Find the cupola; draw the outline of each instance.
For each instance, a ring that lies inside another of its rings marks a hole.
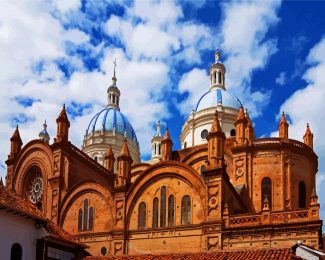
[[[163,138],[161,134],[161,128],[160,121],[158,121],[156,127],[156,132],[154,136],[151,141],[152,147],[152,160],[157,160],[161,159],[162,155],[161,148],[161,142],[163,139]]]
[[[215,61],[210,68],[210,90],[216,88],[220,88],[224,90],[225,90],[225,74],[226,70],[224,65],[220,62],[220,52],[218,48],[215,53]]]
[[[39,134],[39,139],[44,142],[48,144],[49,144],[50,138],[50,137],[47,131],[47,126],[46,119],[43,125],[43,129]]]
[[[119,105],[120,95],[120,91],[117,86],[116,83],[117,81],[115,69],[116,67],[116,61],[114,61],[114,73],[112,79],[112,85],[108,87],[107,91],[108,99],[108,103],[107,107],[109,108],[113,108],[117,110],[120,110]]]

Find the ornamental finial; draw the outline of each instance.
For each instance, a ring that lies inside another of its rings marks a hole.
[[[220,52],[219,48],[217,48],[215,54],[215,61],[217,64],[220,60]]]
[[[116,57],[113,62],[114,68],[113,76],[112,79],[114,84],[116,84],[117,79],[116,76],[116,68],[117,66],[116,61]]]

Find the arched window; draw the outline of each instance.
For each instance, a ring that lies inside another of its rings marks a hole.
[[[146,227],[146,204],[143,202],[142,201],[139,205],[138,210],[138,229],[145,229]]]
[[[263,203],[265,198],[267,198],[269,203],[269,207],[271,210],[272,206],[272,183],[270,178],[266,177],[265,176],[262,180],[261,191],[261,208],[263,208]]]
[[[10,260],[21,260],[22,258],[22,246],[20,244],[16,243],[14,243],[11,248],[11,255]]]
[[[87,198],[84,202],[84,217],[83,226],[83,230],[87,230],[88,228],[88,200]]]
[[[214,76],[214,84],[216,84],[217,80],[217,73],[215,71]]]
[[[218,72],[218,83],[221,84],[221,72]]]
[[[92,230],[93,229],[94,215],[94,208],[92,207],[90,207],[89,212],[89,230]]]
[[[306,190],[305,183],[302,181],[300,181],[299,184],[299,208],[306,208]]]
[[[166,188],[164,185],[161,189],[161,199],[160,203],[161,201],[160,210],[160,227],[165,227],[166,225]]]
[[[155,197],[153,201],[153,217],[152,228],[157,228],[158,226],[158,204],[159,202],[157,197]]]
[[[83,212],[81,208],[80,207],[78,214],[78,231],[81,231],[83,229],[82,220],[83,216]]]
[[[174,196],[172,195],[170,195],[168,199],[168,226],[174,226]]]
[[[184,148],[187,148],[187,142],[185,140],[184,144]]]
[[[187,195],[182,198],[182,206],[181,211],[182,209],[181,216],[181,221],[182,225],[190,224],[191,222],[191,200],[189,196]]]
[[[84,231],[91,230],[93,229],[94,221],[94,214],[95,214],[93,206],[89,207],[90,201],[87,199],[85,199],[83,203],[83,208],[80,208],[78,212],[78,231]]]
[[[232,137],[235,136],[236,136],[236,132],[235,129],[231,129],[230,134]]]
[[[158,155],[161,155],[161,144],[158,144]]]

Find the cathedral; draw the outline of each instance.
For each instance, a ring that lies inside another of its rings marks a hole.
[[[259,248],[291,248],[298,240],[315,249],[322,249],[322,221],[319,215],[319,207],[315,181],[318,168],[318,158],[313,149],[313,135],[308,123],[302,141],[290,139],[289,128],[284,112],[278,126],[278,137],[266,138],[256,138],[253,123],[242,103],[226,89],[226,69],[217,50],[214,61],[210,68],[210,84],[184,123],[180,135],[181,150],[173,150],[173,143],[167,128],[162,135],[160,121],[151,141],[152,155],[150,161],[141,161],[140,150],[136,134],[130,122],[120,109],[120,102],[128,102],[118,88],[115,70],[112,80],[112,85],[107,88],[107,106],[93,116],[86,129],[81,149],[73,145],[69,140],[70,122],[64,105],[58,116],[56,135],[52,143],[45,124],[38,138],[23,145],[17,126],[10,140],[11,148],[7,161],[6,187],[27,198],[50,220],[71,234],[80,242],[88,246],[88,252],[93,256],[215,252],[219,250]]]

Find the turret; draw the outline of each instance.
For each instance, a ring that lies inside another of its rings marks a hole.
[[[104,166],[106,169],[112,173],[114,173],[114,166],[115,160],[112,148],[110,145],[109,148],[105,154],[104,155]]]
[[[224,164],[224,142],[226,138],[225,135],[222,130],[219,121],[217,111],[216,111],[214,120],[211,128],[207,138],[208,144],[208,158],[209,166],[212,167],[222,167]]]
[[[307,126],[305,134],[303,137],[304,141],[305,144],[309,146],[309,147],[313,149],[313,135],[311,131],[308,123],[307,122]]]
[[[130,179],[131,166],[133,161],[130,155],[128,147],[126,138],[125,137],[121,150],[121,152],[117,159],[118,163],[118,170],[117,179],[115,183],[116,188],[117,187],[121,187],[126,186]]]
[[[46,119],[43,125],[43,129],[39,134],[39,139],[44,142],[48,144],[49,144],[50,138],[50,137],[47,131],[47,128]]]
[[[278,127],[279,131],[279,138],[283,139],[284,140],[288,140],[288,128],[289,126],[286,120],[286,117],[284,112],[282,112],[282,116]]]
[[[172,146],[173,144],[167,127],[166,130],[166,131],[163,139],[161,143],[162,143],[162,161],[167,161],[172,159]]]
[[[245,143],[245,132],[247,124],[247,119],[246,119],[243,106],[241,106],[235,123],[236,131],[236,142],[239,146],[240,145]]]
[[[161,134],[160,120],[159,122],[158,120],[156,128],[156,132],[154,136],[151,141],[152,149],[152,160],[160,160],[162,156],[161,141],[162,143],[163,138]]]
[[[57,125],[57,135],[55,141],[56,143],[61,142],[67,142],[68,140],[69,131],[70,123],[66,112],[65,105],[63,105],[63,107],[60,113],[58,118],[56,119]]]
[[[247,122],[245,130],[245,137],[249,143],[250,144],[254,143],[253,142],[254,136],[254,128],[252,124],[252,122],[249,116],[247,109],[245,109],[245,115]]]
[[[215,62],[210,68],[210,90],[217,87],[224,89],[225,89],[225,74],[226,70],[224,65],[220,62],[220,52],[218,48],[215,53]]]
[[[8,157],[10,158],[8,159],[14,159],[21,150],[22,144],[23,144],[19,133],[18,125],[17,125],[15,130],[11,138],[10,137],[11,144],[11,148],[10,153]]]

